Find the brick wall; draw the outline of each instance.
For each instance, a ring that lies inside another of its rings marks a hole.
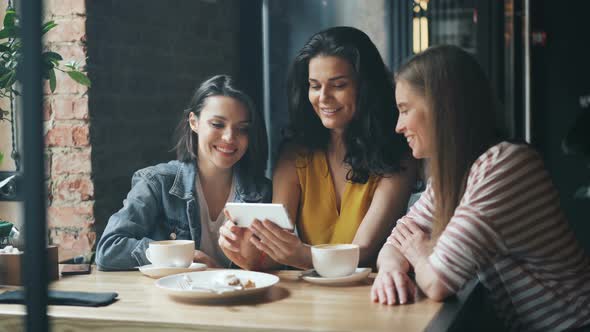
[[[88,91],[58,71],[58,89],[52,94],[45,88],[44,112],[47,167],[47,186],[49,195],[48,226],[51,243],[60,245],[60,260],[90,253],[96,242],[96,231],[102,232],[110,215],[121,207],[123,198],[129,189],[132,172],[140,168],[173,159],[174,155],[169,151],[173,145],[172,132],[197,83],[211,75],[221,73],[235,74],[237,69],[238,0],[176,1],[173,8],[167,3],[155,0],[145,1],[136,0],[124,1],[45,0],[45,20],[54,20],[59,25],[46,35],[45,46],[58,52],[67,60],[88,58],[87,69],[94,86]]]
[[[59,52],[66,61],[87,59],[87,72],[92,82],[92,88],[88,90],[57,71],[57,90],[52,94],[45,85],[43,113],[46,149],[46,179],[48,195],[48,227],[50,243],[59,245],[60,261],[80,255],[89,256],[110,215],[121,208],[123,199],[130,188],[131,175],[137,169],[173,159],[173,131],[196,86],[207,77],[221,73],[238,75],[238,59],[239,0],[175,0],[173,4],[158,0],[104,0],[96,1],[74,0],[44,0],[44,21],[53,20],[59,25],[45,36],[44,47]],[[4,10],[6,0],[0,0]]]
[[[172,2],[156,0],[103,0],[87,2],[87,21],[88,71],[93,84],[88,94],[90,122],[91,165],[95,202],[94,207],[95,229],[100,235],[110,215],[122,207],[122,201],[129,190],[132,173],[140,168],[174,159],[174,154],[168,151],[173,147],[173,131],[196,86],[207,77],[220,73],[237,74],[238,48],[239,0],[204,1],[190,0],[176,0]]]
[[[59,245],[60,260],[91,252],[97,238],[92,226],[95,220],[93,211],[94,201],[94,186],[91,178],[92,166],[90,161],[91,151],[89,136],[88,100],[85,87],[77,84],[63,73],[57,71],[57,90],[52,94],[46,85],[44,90],[44,117],[46,165],[46,178],[49,204],[47,214],[50,243]],[[53,20],[59,25],[45,36],[44,46],[61,54],[65,60],[84,60],[86,56],[85,42],[86,38],[86,13],[85,2],[81,0],[45,0],[44,5],[44,21]]]

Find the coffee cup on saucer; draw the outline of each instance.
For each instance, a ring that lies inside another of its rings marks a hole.
[[[195,246],[193,240],[167,240],[163,241],[156,241],[149,243],[149,246],[146,250],[146,257],[154,266],[161,267],[178,267],[185,268],[190,266],[193,261]]]
[[[359,246],[355,244],[323,244],[321,245],[316,245],[311,247],[312,261],[315,271],[322,277],[329,278],[333,278],[349,276],[355,272],[359,262]]]

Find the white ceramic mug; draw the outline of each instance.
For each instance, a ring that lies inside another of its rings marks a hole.
[[[193,261],[195,246],[193,240],[167,240],[165,241],[157,241],[151,242],[146,250],[146,257],[154,266],[165,267],[180,267],[185,268],[191,265]]]
[[[342,277],[350,275],[355,272],[359,262],[359,246],[355,244],[323,244],[321,245],[316,245],[311,247],[312,261],[315,270],[320,276],[328,278]]]

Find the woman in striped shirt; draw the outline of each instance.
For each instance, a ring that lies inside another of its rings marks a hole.
[[[590,261],[570,230],[559,204],[559,198],[539,155],[528,146],[499,141],[494,133],[494,104],[489,82],[473,57],[458,47],[440,46],[431,48],[417,55],[401,68],[396,77],[396,101],[400,114],[395,131],[404,134],[415,158],[430,158],[430,178],[425,192],[405,216],[400,219],[379,255],[378,262],[379,272],[371,292],[373,301],[391,305],[411,302],[417,285],[429,298],[440,301],[459,290],[476,275],[490,293],[499,316],[511,330],[545,330],[556,331],[590,325]],[[415,273],[415,283],[406,275],[412,268]]]

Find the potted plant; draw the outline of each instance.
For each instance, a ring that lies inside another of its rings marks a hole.
[[[8,98],[10,101],[10,106],[8,110],[0,108],[0,121],[10,121],[14,139],[15,123],[16,119],[15,112],[14,101],[19,92],[16,87],[17,77],[17,72],[22,58],[19,21],[16,11],[10,5],[6,11],[3,23],[3,27],[0,31],[0,98]],[[78,83],[90,88],[91,83],[87,76],[82,72],[78,61],[72,61],[62,64],[63,60],[62,56],[55,52],[45,50],[42,54],[42,78],[49,81],[50,90],[54,92],[57,85],[55,71],[58,70],[67,73],[69,77]],[[58,25],[53,20],[42,24],[42,36],[46,33]],[[18,155],[13,141],[13,153],[12,157],[17,165],[18,172]],[[5,156],[0,153],[0,164]]]
[[[12,172],[0,172],[0,200],[16,200],[16,183],[20,173],[19,158],[16,141],[16,124],[17,120],[15,102],[16,97],[20,95],[17,85],[19,66],[22,60],[19,19],[17,13],[9,3],[3,22],[3,26],[0,32],[0,98],[6,98],[10,101],[8,109],[0,108],[0,122],[5,121],[11,123],[12,143],[12,158],[15,162],[16,170]],[[82,72],[80,64],[76,61],[64,63],[61,55],[52,51],[44,51],[41,56],[42,60],[42,79],[49,82],[50,91],[54,92],[57,85],[55,71],[57,70],[67,73],[71,79],[82,85],[90,87],[91,83],[87,76]],[[53,21],[42,24],[42,36],[58,25]],[[0,152],[0,165],[6,156]],[[7,228],[11,223],[2,221]],[[4,245],[2,241],[0,248]]]

